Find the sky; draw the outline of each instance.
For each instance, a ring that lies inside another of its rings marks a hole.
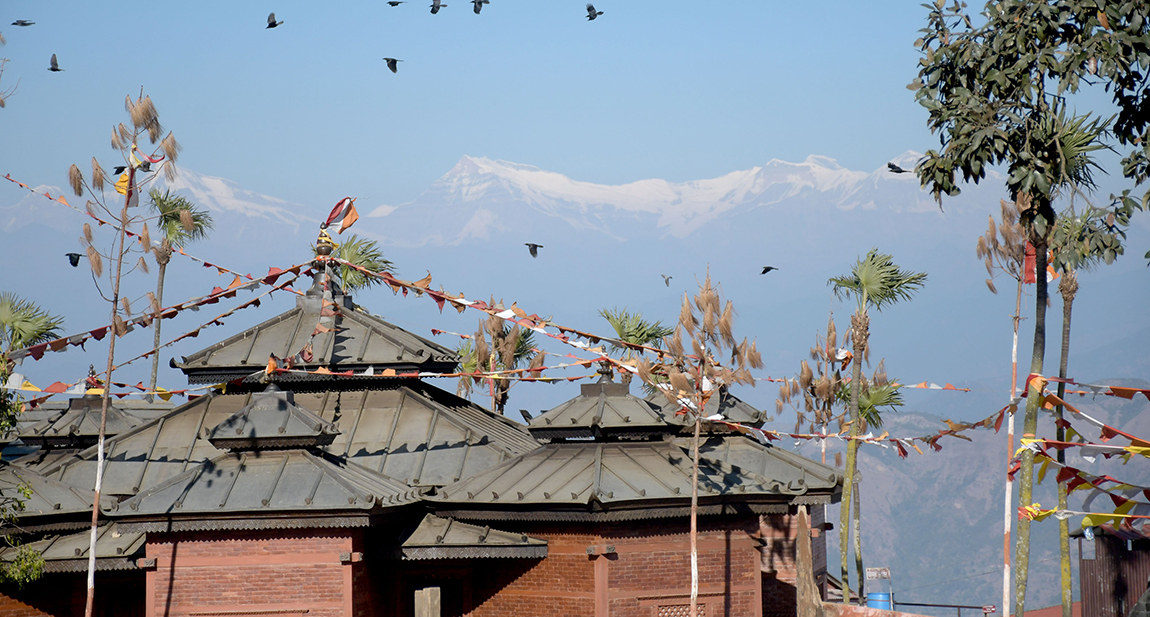
[[[776,159],[800,161],[810,154],[825,154],[853,169],[872,169],[907,149],[923,151],[930,142],[924,115],[904,86],[914,77],[917,56],[912,44],[926,12],[917,2],[861,3],[819,2],[756,2],[717,6],[675,1],[598,3],[604,15],[588,23],[583,1],[534,2],[494,0],[475,16],[470,3],[454,0],[437,15],[430,15],[427,0],[414,0],[392,9],[381,0],[360,0],[338,4],[282,1],[263,4],[229,2],[141,3],[124,12],[100,4],[7,0],[0,6],[0,30],[9,41],[0,54],[11,61],[0,85],[19,88],[0,117],[0,160],[5,172],[31,183],[63,183],[68,165],[110,155],[109,129],[124,118],[123,97],[145,90],[183,147],[180,163],[201,173],[233,179],[248,189],[306,204],[329,204],[345,194],[360,195],[362,205],[408,202],[465,154],[528,163],[586,181],[615,184],[655,177],[676,181],[713,177]],[[398,75],[388,72],[382,57],[401,58]],[[267,13],[274,10],[283,26],[265,29]],[[63,73],[46,71],[51,54],[56,53]],[[8,25],[17,18],[37,22],[26,29]]]

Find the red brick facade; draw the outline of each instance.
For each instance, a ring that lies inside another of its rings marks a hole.
[[[385,528],[357,529],[262,531],[224,531],[148,534],[147,557],[156,560],[155,569],[121,573],[98,589],[105,599],[115,595],[124,608],[108,614],[133,614],[151,617],[189,617],[196,615],[306,614],[310,617],[407,617],[413,614],[414,591],[431,585],[442,589],[443,617],[674,617],[684,615],[690,592],[690,549],[687,519],[659,519],[621,523],[550,523],[499,521],[492,526],[548,540],[546,559],[479,559],[396,561],[388,554],[389,532]],[[750,515],[700,518],[699,546],[700,600],[706,616],[772,617],[795,614],[795,518],[792,514],[757,517]],[[61,617],[83,611],[84,574],[49,574],[40,583],[10,594],[23,602],[0,595],[0,617]]]

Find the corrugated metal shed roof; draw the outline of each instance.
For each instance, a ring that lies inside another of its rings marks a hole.
[[[104,523],[97,530],[96,557],[96,570],[109,570],[136,569],[136,558],[144,556],[146,539],[144,533],[122,533],[115,523]],[[79,572],[87,569],[90,546],[90,532],[85,531],[79,533],[64,535],[54,535],[26,545],[41,554],[45,562],[44,572]],[[18,551],[18,547],[5,547],[0,553],[0,561],[9,561],[14,558]]]
[[[598,436],[608,434],[637,436],[678,431],[684,422],[679,416],[665,414],[656,404],[631,395],[627,384],[615,383],[605,378],[596,383],[581,385],[579,395],[531,420],[528,427],[532,434],[539,439],[572,438]]]
[[[371,510],[379,506],[398,505],[418,500],[420,494],[408,486],[330,456],[316,455],[305,450],[283,450],[224,454],[104,510],[113,517],[191,516],[209,514],[257,514],[277,512]]]
[[[755,408],[723,388],[717,395],[710,398],[705,406],[704,417],[720,414],[730,422],[759,426],[769,418],[766,413]],[[676,415],[680,408],[678,404],[667,401],[664,395],[657,393],[647,397],[646,400],[660,406],[663,413],[670,417],[681,417]]]
[[[294,394],[296,404],[308,409],[341,431],[324,451],[347,458],[368,469],[414,485],[443,485],[488,469],[539,446],[522,426],[418,380],[395,380],[389,389]],[[199,463],[223,454],[202,435],[251,402],[251,393],[204,396],[179,407],[163,417],[108,440],[107,457],[110,462],[105,472],[103,492],[109,495],[129,496],[184,472]],[[92,447],[66,460],[42,466],[41,473],[75,486],[90,486],[94,483],[96,449]]]
[[[794,490],[823,491],[834,491],[840,486],[841,476],[834,468],[773,445],[763,445],[746,435],[734,434],[724,437],[713,436],[704,439],[700,444],[700,455],[708,458],[725,462],[739,468],[779,482]],[[686,451],[690,452],[691,438],[680,437],[674,441]]]
[[[359,310],[344,309],[334,318],[335,329],[312,336],[320,314],[297,307],[227,339],[183,358],[182,362],[172,361],[173,366],[184,371],[190,383],[218,383],[246,378],[264,369],[271,354],[280,357],[290,357],[300,352],[308,342],[312,343],[312,360],[298,369],[325,367],[333,371],[353,371],[359,374],[371,366],[377,373],[388,368],[400,371],[450,371],[459,361],[454,351],[404,330],[379,318]],[[276,379],[285,383],[331,380],[321,375],[283,374]]]
[[[20,427],[18,435],[23,444],[59,447],[79,445],[86,446],[94,444],[98,439],[102,408],[102,397],[97,395],[86,395],[69,399],[67,408],[57,416],[34,424]],[[110,403],[106,419],[105,434],[111,436],[130,430],[145,421],[127,412],[114,403]]]
[[[463,506],[526,506],[541,512],[553,508],[587,508],[596,504],[606,507],[640,503],[649,507],[663,502],[680,503],[690,499],[692,468],[690,455],[672,442],[614,442],[610,443],[563,443],[546,445],[494,469],[443,488],[435,500],[442,503]],[[709,457],[700,459],[699,499],[723,500],[728,495],[739,501],[755,500],[788,503],[794,497],[806,494],[810,488],[796,482],[788,483],[760,475]]]
[[[449,518],[443,518],[428,514],[403,542],[400,548],[401,559],[409,560],[488,558],[544,558],[547,554],[547,541],[521,534],[507,532],[465,523]]]
[[[333,425],[306,409],[295,404],[294,393],[282,391],[272,383],[264,392],[253,394],[248,405],[210,430],[206,439],[215,447],[234,451],[292,447],[312,447],[329,445],[339,432]]]

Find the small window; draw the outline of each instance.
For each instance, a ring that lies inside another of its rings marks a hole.
[[[690,604],[678,604],[676,605],[667,605],[658,607],[657,617],[690,617]],[[705,604],[698,604],[696,613],[698,617],[706,617],[707,613]]]

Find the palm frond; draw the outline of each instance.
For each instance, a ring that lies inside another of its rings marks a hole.
[[[368,238],[362,238],[357,235],[352,235],[341,243],[336,253],[337,257],[372,272],[388,271],[392,270],[394,264],[383,256],[383,252],[376,241]],[[339,276],[345,291],[352,291],[367,288],[382,283],[381,279],[370,276],[354,268],[346,266],[341,266]],[[315,248],[313,244],[312,249],[314,254]]]
[[[599,314],[611,325],[619,340],[628,343],[661,348],[663,338],[673,334],[673,329],[663,325],[661,321],[650,322],[644,319],[641,313],[632,313],[625,309],[611,308],[613,309],[600,309]],[[625,347],[612,343],[611,347],[614,352],[622,354],[630,351]]]
[[[886,306],[902,300],[908,300],[922,287],[927,279],[927,274],[900,269],[894,262],[891,255],[879,253],[877,249],[871,249],[866,256],[858,260],[852,268],[851,274],[832,278],[828,281],[837,297],[843,299],[854,297],[858,302],[860,311],[865,312],[866,307],[871,306],[880,311]]]
[[[21,298],[12,292],[1,292],[0,297],[0,352],[4,353],[58,338],[63,322],[63,318],[52,315],[32,302]]]
[[[214,222],[209,212],[200,208],[183,196],[171,194],[167,189],[162,193],[157,189],[151,189],[149,193],[150,207],[158,216],[156,223],[156,229],[173,247],[182,248],[195,241],[205,238],[210,230],[214,230]],[[191,226],[185,224],[190,215]]]

